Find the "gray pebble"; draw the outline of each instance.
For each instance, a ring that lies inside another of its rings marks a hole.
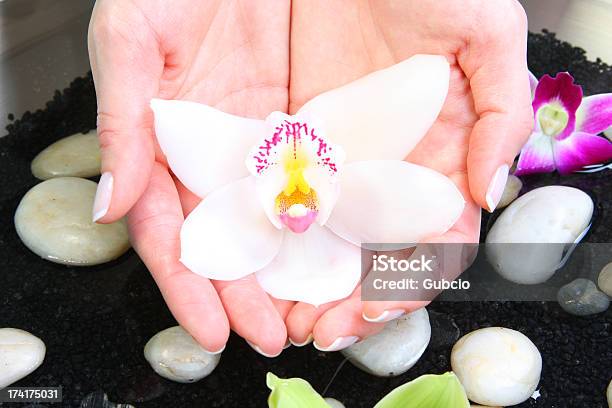
[[[102,391],[97,391],[87,395],[81,402],[80,408],[136,408],[132,405],[128,404],[117,404],[109,401],[107,395]]]
[[[557,299],[562,308],[569,313],[578,316],[585,316],[600,313],[608,309],[610,303],[608,298],[605,294],[598,290],[595,284],[591,281],[587,279],[579,278],[560,288],[557,294]]]

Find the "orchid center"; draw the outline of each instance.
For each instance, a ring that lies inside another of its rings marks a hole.
[[[273,133],[253,148],[246,162],[251,173],[260,180],[267,180],[273,188],[266,189],[266,194],[260,198],[270,220],[279,228],[285,227],[294,233],[303,233],[317,220],[321,225],[327,218],[336,198],[331,192],[330,185],[334,184],[340,166],[344,160],[344,153],[341,148],[331,143],[320,134],[320,130],[303,120],[277,112],[270,115],[268,119],[273,125]],[[321,213],[322,208],[327,210]]]
[[[547,104],[539,109],[537,115],[538,120],[543,133],[552,137],[558,135],[566,128],[569,119],[569,115],[563,107],[557,104]]]
[[[297,146],[294,147],[286,150],[283,165],[287,180],[286,184],[282,192],[276,197],[275,204],[275,210],[282,224],[295,233],[300,233],[305,232],[316,219],[318,212],[318,201],[316,192],[309,185],[303,173],[309,165],[308,154]]]

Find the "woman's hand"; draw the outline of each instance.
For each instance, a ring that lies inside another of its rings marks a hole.
[[[444,174],[454,181],[467,201],[464,213],[455,226],[435,242],[467,243],[478,242],[481,207],[492,211],[498,203],[506,181],[509,167],[530,133],[533,119],[526,62],[526,44],[527,26],[523,8],[514,0],[466,1],[409,0],[401,1],[294,0],[292,4],[290,114],[314,96],[420,53],[445,55],[451,66],[451,80],[448,96],[438,119],[425,137],[405,160],[432,168]],[[300,303],[294,306],[286,320],[290,339],[295,343],[303,343],[312,333],[316,345],[322,349],[343,348],[382,329],[384,320],[423,306],[426,302],[361,302],[359,287],[350,298],[318,307]]]
[[[133,245],[153,275],[165,299],[178,322],[209,351],[220,351],[227,341],[230,327],[265,354],[274,355],[280,353],[287,337],[283,321],[292,303],[273,300],[261,289],[253,277],[233,282],[214,282],[193,273],[179,262],[180,250],[179,233],[184,217],[200,200],[173,179],[154,136],[152,112],[148,104],[152,98],[192,100],[214,106],[226,112],[250,117],[263,118],[272,110],[287,111],[289,71],[289,1],[269,0],[258,1],[162,0],[97,0],[89,29],[89,51],[98,100],[98,130],[102,151],[102,175],[94,207],[94,220],[104,223],[112,222],[129,213],[129,224]]]

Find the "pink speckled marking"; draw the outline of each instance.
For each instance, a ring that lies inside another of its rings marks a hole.
[[[278,164],[279,154],[279,147],[283,145],[289,145],[293,151],[294,157],[297,157],[297,152],[303,143],[315,144],[315,153],[317,157],[317,165],[325,167],[334,175],[338,170],[337,165],[331,157],[332,147],[325,139],[315,134],[315,129],[302,122],[292,122],[285,120],[282,124],[276,127],[273,135],[269,138],[264,139],[263,143],[256,149],[255,153],[252,157],[256,162],[255,169],[257,174],[261,174],[270,167]]]

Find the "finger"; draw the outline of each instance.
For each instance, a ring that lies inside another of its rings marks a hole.
[[[94,221],[106,223],[115,221],[127,213],[147,187],[155,155],[152,114],[148,103],[158,92],[158,85],[164,65],[155,36],[142,13],[129,4],[115,2],[97,2],[90,23],[88,38],[89,53],[98,104],[98,134],[100,141],[102,163],[101,168],[102,173],[93,210]]]
[[[465,50],[459,53],[458,60],[469,81],[474,100],[475,110],[479,117],[470,136],[468,159],[467,159],[470,188],[472,195],[481,207],[493,212],[500,199],[507,179],[509,168],[530,134],[533,123],[533,115],[531,107],[529,78],[526,61],[527,26],[525,13],[518,2],[484,2],[482,9],[482,24],[470,39]]]
[[[213,286],[209,280],[193,273],[178,261],[180,252],[179,234],[183,219],[179,199],[171,177],[163,166],[155,163],[148,187],[140,199],[131,210],[128,217],[130,232],[134,247],[152,274],[171,311],[180,325],[184,328],[206,349],[212,352],[217,352],[223,349],[229,336],[229,324],[221,303]]]
[[[242,337],[258,352],[267,357],[276,357],[281,353],[286,343],[287,333],[284,322],[275,305],[265,291],[261,288],[253,275],[249,275],[244,278],[232,281],[213,281],[225,308],[232,329]]]
[[[269,296],[281,319],[284,321],[295,304],[297,302],[278,299],[271,296]],[[291,343],[288,335],[288,331],[286,331],[287,335],[283,349],[287,348],[293,343]],[[286,327],[286,322],[285,325]]]
[[[356,291],[356,295],[342,302],[335,307],[324,313],[316,324],[313,331],[314,341],[314,346],[321,351],[337,351],[343,349],[380,331],[384,328],[384,323],[374,323],[368,322],[362,319],[362,306],[359,291]]]
[[[464,197],[468,197],[463,213],[450,230],[440,236],[427,239],[424,244],[442,244],[430,246],[429,250],[440,250],[444,251],[445,266],[447,270],[443,271],[445,279],[454,280],[474,261],[477,252],[474,244],[478,243],[479,237],[481,213],[480,206],[470,199],[468,183],[464,174],[457,173],[449,176],[458,188]],[[362,301],[362,317],[365,321],[377,323],[387,322],[426,306],[430,301],[431,293],[426,293],[427,299],[383,301]],[[452,244],[445,247],[444,244]]]
[[[179,195],[183,213],[185,217],[202,201],[202,199],[189,190],[173,175],[173,180],[176,186]]]
[[[307,303],[300,302],[296,303],[290,311],[285,320],[287,328],[290,343],[298,347],[304,346],[312,342],[313,338],[312,332],[317,320],[327,311],[341,303],[341,300],[324,304],[319,306],[315,306]]]

